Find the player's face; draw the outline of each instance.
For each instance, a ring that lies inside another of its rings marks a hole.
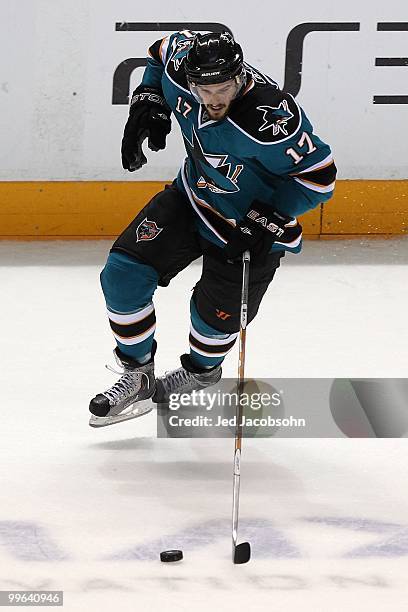
[[[232,101],[236,97],[238,90],[238,86],[235,79],[232,79],[223,83],[202,85],[195,85],[194,92],[205,107],[212,120],[221,120],[226,116]]]

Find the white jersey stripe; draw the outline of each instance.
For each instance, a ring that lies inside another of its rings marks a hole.
[[[220,241],[226,244],[227,242],[216,230],[208,221],[205,217],[201,212],[195,202],[192,196],[192,192],[193,193],[188,184],[185,175],[185,164],[187,159],[186,157],[182,164],[181,169],[181,175],[184,187],[191,204],[196,212],[207,227],[218,237]]]
[[[154,306],[152,302],[149,305],[140,310],[133,313],[121,314],[113,312],[107,309],[109,319],[113,322],[118,324],[125,325],[136,323],[144,319],[148,316],[154,311]]]
[[[234,340],[238,337],[239,333],[227,334],[222,338],[213,338],[201,335],[200,333],[196,331],[191,324],[190,331],[192,336],[202,343],[213,346],[222,345],[228,344]]]
[[[332,154],[329,154],[326,158],[307,168],[291,176],[297,176],[303,173],[307,173],[318,169],[327,166],[332,162],[333,162],[333,158]]]
[[[285,243],[277,241],[274,242],[274,245],[281,245],[289,248],[293,248],[297,247],[300,243],[302,239],[302,234],[293,241],[289,243]]]
[[[225,357],[228,353],[230,349],[226,351],[220,352],[206,352],[198,348],[190,343],[190,346],[193,351],[203,356],[208,357]]]
[[[156,328],[155,324],[145,332],[139,335],[133,337],[127,338],[121,336],[114,332],[113,333],[114,337],[122,344],[131,346],[136,345],[142,342],[154,334]]]
[[[164,66],[166,63],[166,57],[169,43],[170,37],[168,36],[163,39],[160,49],[161,55],[161,56],[163,64]]]
[[[303,186],[313,191],[315,191],[321,193],[328,193],[334,190],[335,183],[334,182],[327,186],[321,186],[305,180],[299,179],[301,178],[294,177],[294,180]]]

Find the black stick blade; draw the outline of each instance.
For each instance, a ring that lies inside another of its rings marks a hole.
[[[242,564],[246,563],[250,560],[251,554],[250,542],[244,542],[235,546],[233,560],[234,564]]]

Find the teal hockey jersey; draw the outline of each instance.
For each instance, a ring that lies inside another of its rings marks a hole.
[[[177,186],[185,192],[197,215],[197,224],[200,235],[221,247],[225,246],[231,229],[243,218],[254,198],[263,201],[279,212],[292,218],[290,225],[297,226],[296,217],[314,208],[331,197],[334,189],[336,170],[330,147],[313,132],[313,127],[302,109],[290,94],[280,90],[276,82],[245,62],[247,77],[245,89],[232,103],[226,117],[219,121],[211,120],[204,106],[197,101],[189,89],[183,65],[185,57],[194,38],[194,32],[184,31],[175,33],[155,42],[149,49],[148,63],[143,76],[142,85],[156,88],[162,92],[180,126],[187,153],[177,178]],[[301,248],[301,228],[288,242],[277,240],[271,249],[299,252]]]

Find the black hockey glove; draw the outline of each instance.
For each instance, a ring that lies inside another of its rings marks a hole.
[[[164,149],[166,145],[166,137],[171,129],[171,111],[163,96],[159,90],[141,85],[134,91],[131,102],[128,120],[125,127],[121,150],[123,168],[132,172],[142,167],[148,161],[142,150],[142,143],[148,137],[148,146],[153,151]]]
[[[249,250],[254,259],[261,263],[265,262],[266,257],[275,241],[289,242],[299,236],[302,228],[299,224],[291,227],[285,227],[289,222],[293,221],[293,217],[285,216],[273,209],[272,206],[255,199],[243,218],[232,231],[230,238],[224,249],[224,252],[228,260],[235,260],[240,257],[245,250]]]

